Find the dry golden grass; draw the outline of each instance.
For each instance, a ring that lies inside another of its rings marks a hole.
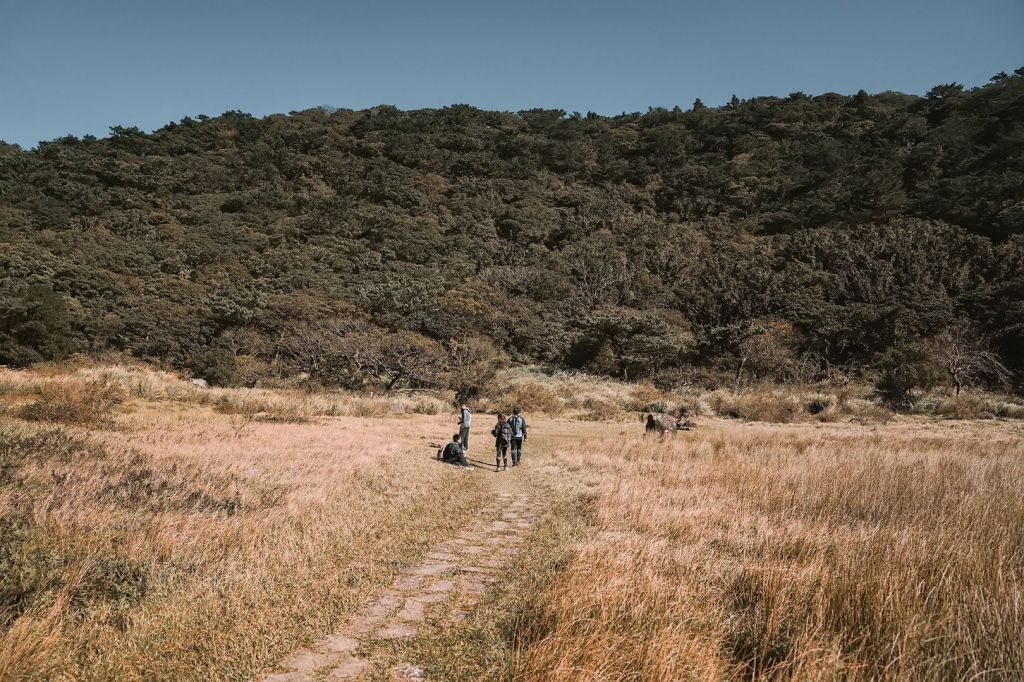
[[[678,414],[682,407],[699,416],[719,416],[743,420],[775,423],[852,421],[863,424],[885,423],[895,415],[882,404],[868,385],[785,385],[757,384],[744,386],[738,391],[727,389],[708,390],[684,386],[672,391],[663,391],[648,383],[623,384],[612,380],[570,372],[543,373],[534,368],[519,368],[500,373],[493,396],[483,398],[478,405],[490,411],[508,410],[511,405],[529,406],[532,413],[591,421],[619,421],[629,419],[631,413],[658,412]],[[956,397],[951,390],[936,390],[919,399],[913,414],[952,419],[1024,419],[1024,404],[1008,396],[978,391],[967,391]]]
[[[168,403],[215,407],[220,413],[250,416],[255,415],[253,421],[300,423],[318,416],[378,417],[409,414],[436,414],[452,408],[449,396],[427,394],[388,396],[372,396],[340,391],[313,393],[298,390],[200,388],[174,374],[138,365],[94,365],[81,361],[76,364],[52,365],[33,371],[14,371],[0,368],[0,396],[19,404],[24,410],[41,412],[41,420],[84,424],[101,421],[112,409],[128,401]],[[59,419],[64,403],[72,404],[66,409],[74,416],[81,412],[82,418]],[[91,418],[90,411],[96,411],[95,419]]]
[[[409,645],[435,679],[652,680],[771,677],[850,679],[1020,678],[1024,662],[1024,427],[1012,421],[958,422],[882,414],[861,390],[780,389],[665,394],[650,386],[514,371],[506,375],[510,391],[478,407],[500,409],[521,403],[532,428],[524,468],[500,483],[538,489],[553,503],[524,552],[507,568],[506,577],[464,623],[439,623]],[[444,396],[379,397],[291,391],[199,389],[169,373],[137,367],[80,367],[0,374],[0,669],[0,679],[247,679],[330,631],[433,545],[455,534],[492,493],[496,478],[433,464],[427,442],[444,440],[455,423]],[[695,431],[662,441],[644,438],[634,413],[652,408],[673,411],[682,403],[704,415],[735,410],[739,419],[795,419],[800,424],[770,424],[702,416]],[[1011,403],[963,396],[949,409],[965,415]],[[473,457],[490,461],[481,444],[490,421],[480,414]],[[86,409],[93,394],[109,396],[94,415]]]
[[[975,677],[1020,679],[1024,668],[1024,464],[1024,433],[1019,425],[933,425],[913,421],[870,429],[855,425],[775,426],[717,422],[673,440],[644,442],[630,429],[612,425],[566,428],[566,441],[577,432],[582,442],[563,445],[543,464],[547,474],[592,503],[593,524],[567,568],[525,605],[515,677],[541,680],[666,680],[772,676],[820,679],[969,679]]]
[[[58,426],[0,416],[0,679],[246,679],[268,668],[294,648],[332,630],[370,593],[389,581],[398,569],[462,527],[459,518],[438,511],[452,504],[470,514],[484,502],[484,483],[467,472],[432,463],[428,440],[442,438],[452,417],[411,416],[387,419],[304,417],[305,423],[242,422],[217,400],[200,399],[186,387],[176,401],[167,399],[167,389],[179,384],[155,373],[146,377],[146,400],[136,398],[87,428],[78,420]],[[8,377],[8,397],[34,404],[41,384],[56,395],[72,396],[98,379],[89,373],[68,375]]]

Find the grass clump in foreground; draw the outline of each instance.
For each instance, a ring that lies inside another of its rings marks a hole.
[[[422,416],[383,420],[338,419],[316,424],[254,422],[239,432],[233,418],[199,402],[156,404],[136,398],[131,410],[115,413],[116,430],[87,429],[78,423],[51,423],[0,416],[0,679],[249,679],[268,669],[292,651],[333,630],[371,594],[390,582],[398,568],[459,529],[458,519],[435,512],[446,504],[471,511],[482,503],[481,481],[453,468],[433,464],[420,436],[431,428]]]
[[[1019,434],[999,425],[950,427],[902,424],[871,431],[852,425],[721,427],[657,445],[627,438],[621,446],[608,447],[616,426],[590,427],[579,445],[560,448],[551,466],[576,473],[579,483],[596,492],[593,534],[579,543],[566,570],[534,596],[531,622],[522,626],[530,645],[516,663],[512,678],[533,680],[680,679],[783,677],[846,679],[964,679],[979,676],[1013,679],[1024,671],[1020,633],[1024,624],[1024,445]]]
[[[86,380],[73,382],[49,382],[41,384],[37,389],[37,396],[35,400],[24,405],[17,413],[21,418],[32,421],[72,424],[88,427],[101,427],[110,425],[114,411],[127,400],[128,394],[123,386],[114,382],[102,380]]]

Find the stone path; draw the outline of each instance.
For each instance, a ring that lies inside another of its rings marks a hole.
[[[278,664],[276,672],[266,675],[262,682],[296,682],[356,680],[365,677],[375,664],[374,644],[391,640],[407,640],[416,636],[420,628],[425,628],[428,616],[447,615],[450,621],[462,621],[473,605],[481,599],[489,585],[500,576],[505,561],[513,555],[538,516],[536,507],[525,494],[502,492],[480,514],[460,535],[436,546],[417,564],[403,569],[388,589],[370,598],[339,632],[326,636],[309,649],[297,651]],[[427,680],[426,673],[412,661],[392,666],[390,673],[392,680]]]

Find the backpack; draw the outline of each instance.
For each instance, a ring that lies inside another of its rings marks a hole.
[[[497,424],[492,431],[492,434],[503,444],[507,444],[511,441],[512,435],[512,430],[507,421],[502,424]]]
[[[508,423],[512,433],[512,438],[522,438],[524,434],[523,429],[525,423],[523,417],[518,415],[514,415],[509,418]]]

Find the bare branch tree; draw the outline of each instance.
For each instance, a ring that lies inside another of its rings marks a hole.
[[[984,380],[1003,384],[1012,377],[1010,372],[1001,361],[997,353],[991,349],[988,340],[983,336],[974,332],[967,323],[960,323],[940,336],[935,343],[934,352],[945,368],[954,384],[956,395],[960,394],[963,388],[973,386]]]
[[[319,376],[325,369],[331,357],[337,350],[347,336],[364,330],[368,325],[363,321],[347,317],[331,317],[325,319],[315,320],[296,329],[278,343],[277,353],[296,369],[306,372],[313,376]]]
[[[327,360],[325,371],[329,382],[354,388],[378,386],[389,392],[403,386],[410,388],[431,388],[442,385],[447,366],[447,358],[440,344],[415,332],[405,331],[390,333],[368,331],[348,335],[335,346]]]

